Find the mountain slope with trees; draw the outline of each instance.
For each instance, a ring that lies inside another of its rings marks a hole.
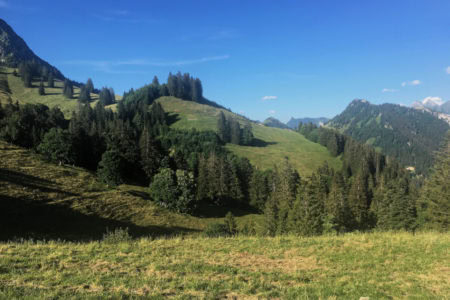
[[[410,108],[392,104],[373,105],[365,100],[353,100],[343,112],[328,122],[326,126],[338,129],[339,131],[352,137],[356,140],[366,144],[371,145],[383,153],[396,158],[402,165],[415,167],[417,173],[426,173],[433,163],[433,154],[438,149],[450,127],[446,122],[437,118],[430,113]]]

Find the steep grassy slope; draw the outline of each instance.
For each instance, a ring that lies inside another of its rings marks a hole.
[[[38,243],[26,242],[0,243],[0,298],[9,299],[74,299],[163,299],[168,297],[178,299],[364,299],[446,299],[450,293],[449,261],[450,236],[445,234],[431,233],[408,234],[410,233],[389,233],[351,234],[335,237],[302,238],[287,236],[272,238],[242,237],[228,238],[205,238],[141,239],[136,241],[113,244],[93,242],[87,243],[72,243],[54,242]]]
[[[0,75],[7,80],[10,91],[10,94],[2,93],[0,91],[0,102],[5,104],[9,96],[14,102],[17,101],[21,104],[30,103],[34,104],[39,103],[44,104],[50,107],[58,106],[67,118],[70,118],[72,112],[77,108],[78,104],[79,88],[74,87],[74,94],[73,99],[67,99],[63,94],[63,82],[59,80],[55,80],[55,87],[50,89],[47,85],[47,82],[44,82],[45,92],[46,94],[42,96],[38,94],[39,81],[35,77],[32,83],[33,87],[29,88],[24,87],[23,83],[20,77],[12,76],[12,69],[4,69],[4,72]],[[98,100],[98,95],[93,93],[91,95],[92,101],[91,105],[94,106]]]
[[[239,156],[247,157],[253,164],[262,169],[273,168],[274,165],[279,164],[286,156],[293,165],[302,175],[308,175],[315,170],[326,160],[331,167],[340,168],[341,164],[340,160],[331,156],[325,147],[307,140],[301,135],[293,131],[282,129],[269,127],[251,122],[253,133],[257,141],[257,146],[248,147],[229,144],[225,146]],[[239,120],[242,124],[250,122],[247,119],[227,111],[189,101],[185,101],[170,97],[163,97],[158,100],[174,122],[171,127],[183,129],[195,128],[199,130],[216,130],[218,116],[221,110],[227,116],[231,115]]]
[[[194,234],[203,230],[209,223],[221,221],[221,217],[208,217],[200,218],[172,213],[153,204],[148,197],[146,188],[124,185],[116,189],[110,189],[106,186],[97,182],[96,177],[82,169],[69,166],[59,166],[44,162],[27,150],[0,141],[0,229],[0,239],[9,239],[15,237],[26,237],[31,236],[38,237],[71,239],[75,240],[100,238],[105,233],[107,228],[129,227],[133,235],[154,235],[175,233],[180,234],[184,232]],[[242,217],[237,217],[238,223],[246,222],[260,217],[255,215],[249,215]],[[234,211],[235,215],[243,215],[238,211]]]

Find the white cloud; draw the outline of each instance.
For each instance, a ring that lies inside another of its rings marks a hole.
[[[403,82],[402,81],[401,86],[404,87],[407,85],[412,86],[416,86],[421,84],[422,82],[419,80],[413,80],[411,81]]]
[[[395,89],[384,88],[383,90],[382,88],[382,93],[391,92],[399,92],[397,91],[399,90]]]
[[[0,0],[0,8],[4,8],[8,7],[8,3],[6,1],[2,0]]]
[[[277,112],[274,110],[269,110],[270,115],[271,114],[275,114]]]
[[[203,57],[196,59],[173,61],[152,61],[145,59],[134,59],[118,61],[112,61],[90,60],[75,60],[62,62],[65,64],[76,65],[85,65],[94,67],[98,71],[102,71],[108,73],[137,73],[133,71],[120,71],[114,70],[114,68],[124,66],[150,66],[159,67],[180,66],[197,64],[228,59],[230,58],[230,55],[223,55],[221,56]]]
[[[449,65],[446,69],[446,73],[449,74],[450,74],[450,67]]]
[[[423,104],[436,105],[441,105],[445,102],[441,99],[443,98],[437,97],[429,96],[425,98],[422,101]]]
[[[266,96],[262,97],[262,100],[265,101],[271,100],[275,100],[279,97],[275,96]]]

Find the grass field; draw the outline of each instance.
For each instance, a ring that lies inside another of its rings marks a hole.
[[[96,176],[80,168],[69,166],[60,166],[44,162],[29,151],[0,141],[0,240],[10,239],[14,237],[61,238],[71,240],[85,240],[101,238],[107,229],[122,228],[128,227],[132,236],[181,234],[198,235],[209,223],[222,221],[226,210],[206,211],[202,217],[197,217],[173,213],[157,206],[149,199],[146,187],[126,185],[120,186],[116,189],[111,189],[97,181]],[[235,215],[239,226],[251,221],[258,221],[261,216],[230,209]]]
[[[369,234],[351,234],[334,237],[303,238],[288,236],[273,238],[251,237],[217,238],[186,238],[154,239],[142,238],[137,240],[111,244],[103,242],[73,243],[52,241],[48,242],[16,242],[0,243],[0,299],[56,299],[142,298],[161,299],[165,298],[186,299],[337,299],[359,299],[364,296],[373,299],[446,299],[450,293],[450,235],[434,233],[422,233],[414,235],[407,233],[373,233]]]
[[[281,162],[287,157],[292,165],[298,170],[301,175],[309,175],[326,161],[333,168],[339,169],[342,164],[339,158],[332,157],[326,148],[310,141],[305,138],[300,134],[290,130],[269,127],[259,124],[251,123],[254,136],[259,142],[260,146],[256,146],[248,147],[231,144],[227,144],[227,148],[239,156],[246,157],[251,161],[251,163],[261,169],[265,169],[272,168]],[[162,97],[159,101],[163,107],[175,121],[172,127],[182,129],[186,129],[195,128],[199,130],[216,130],[219,113],[223,111],[225,115],[231,115],[237,118],[242,123],[248,123],[249,121],[228,111],[188,101],[184,101],[171,97]]]
[[[72,99],[67,99],[63,94],[63,82],[59,80],[55,80],[55,87],[50,89],[47,85],[47,82],[44,82],[45,91],[46,95],[39,95],[38,92],[39,82],[36,77],[31,84],[33,85],[30,89],[25,87],[20,77],[17,77],[12,74],[12,69],[2,69],[7,74],[1,74],[6,77],[11,93],[8,95],[4,93],[0,93],[0,102],[5,104],[9,96],[13,102],[17,101],[21,104],[30,103],[34,104],[39,103],[44,104],[50,107],[58,106],[68,119],[70,118],[72,111],[76,110],[78,104],[79,88],[74,87],[74,95]],[[98,100],[98,95],[93,93],[91,95],[92,100],[91,105],[94,106]]]

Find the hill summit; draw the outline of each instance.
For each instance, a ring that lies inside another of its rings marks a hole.
[[[5,65],[9,67],[17,67],[20,63],[25,62],[35,62],[42,66],[46,66],[49,70],[53,70],[53,72],[57,78],[63,78],[61,72],[56,68],[38,56],[31,50],[23,39],[18,35],[15,32],[3,19],[0,19],[0,64]]]

